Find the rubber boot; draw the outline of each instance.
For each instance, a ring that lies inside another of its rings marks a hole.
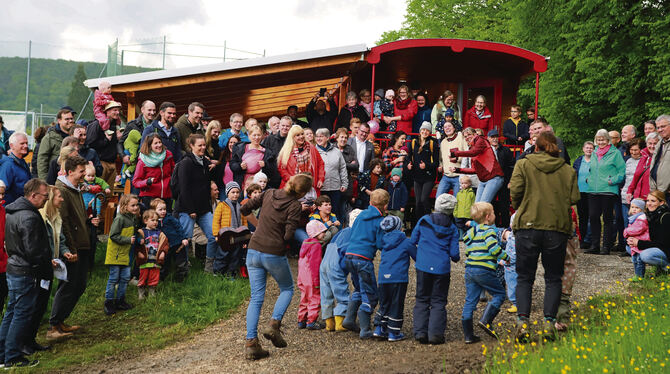
[[[488,304],[481,318],[478,323],[478,326],[484,330],[487,334],[495,338],[495,339],[499,339],[493,328],[493,321],[498,314],[500,310],[491,304]]]
[[[330,317],[325,320],[325,325],[326,325],[325,329],[330,332],[335,331],[335,319],[334,317]]]
[[[247,339],[245,343],[245,358],[248,360],[256,360],[264,358],[268,356],[269,352],[263,349],[260,344],[258,338],[251,339]]]
[[[267,327],[263,329],[263,335],[266,339],[270,340],[275,347],[279,348],[283,348],[287,346],[287,344],[282,335],[280,330],[281,326],[281,321],[276,320],[272,318]]]
[[[213,268],[214,260],[213,258],[206,257],[204,267],[204,272],[211,274],[214,274]]]
[[[480,337],[476,336],[474,333],[473,325],[473,321],[474,320],[471,319],[467,320],[462,320],[462,326],[464,334],[465,342],[467,344],[471,344],[481,341]]]
[[[150,297],[151,297],[155,296],[156,292],[156,288],[155,286],[151,286],[149,287],[148,288],[148,293]]]
[[[361,339],[368,339],[372,337],[373,333],[370,328],[371,317],[371,313],[364,311],[360,308],[357,314],[360,325],[360,333],[359,335]]]
[[[106,315],[111,315],[116,313],[115,302],[115,300],[111,299],[109,300],[105,300],[104,305],[104,311]]]
[[[145,286],[140,286],[142,287],[138,287],[138,300],[144,300],[146,296],[147,291]]]
[[[121,311],[129,310],[133,308],[133,305],[130,304],[125,301],[125,297],[124,297],[117,300],[116,301],[116,305],[115,305],[117,310],[123,310]]]
[[[342,332],[349,331],[343,326],[344,316],[336,316],[334,317],[335,323],[335,331],[338,332]]]
[[[342,323],[342,326],[346,329],[350,331],[359,332],[360,330],[356,323],[356,318],[358,310],[361,304],[361,301],[349,301],[346,314]]]

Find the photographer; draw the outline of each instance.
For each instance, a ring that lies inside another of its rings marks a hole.
[[[309,124],[308,126],[316,133],[318,129],[323,128],[330,130],[333,128],[333,124],[337,116],[337,107],[330,94],[325,88],[322,88],[312,99],[307,105],[306,110],[306,116]]]

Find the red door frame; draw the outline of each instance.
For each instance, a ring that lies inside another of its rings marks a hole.
[[[502,91],[503,79],[492,79],[490,80],[486,80],[466,82],[463,83],[463,105],[467,107],[468,99],[468,90],[471,88],[490,87],[494,88],[494,106],[492,109],[487,102],[487,106],[492,113],[493,122],[496,129],[500,132],[501,130],[502,107],[503,89]],[[471,108],[462,108],[463,114]]]

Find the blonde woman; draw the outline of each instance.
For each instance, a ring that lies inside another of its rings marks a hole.
[[[306,141],[303,128],[295,124],[289,131],[285,142],[278,155],[278,166],[280,175],[282,180],[280,187],[282,189],[291,177],[300,173],[309,172],[314,179],[314,189],[319,191],[323,184],[325,177],[325,169],[323,161],[316,147]]]

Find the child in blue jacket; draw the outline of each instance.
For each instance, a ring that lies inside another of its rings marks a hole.
[[[174,260],[176,267],[175,281],[182,283],[187,276],[189,271],[188,260],[188,239],[178,219],[171,215],[167,215],[167,206],[165,201],[159,198],[155,198],[150,202],[150,207],[156,211],[159,218],[158,227],[162,233],[168,238],[169,249],[165,261],[160,271],[160,279],[164,281],[170,271],[171,263]]]
[[[402,179],[402,169],[397,167],[392,170],[390,178],[390,183],[388,183],[387,190],[390,196],[390,199],[388,209],[388,214],[399,217],[402,222],[404,222],[405,207],[407,204],[409,194],[406,186]]]
[[[379,308],[375,317],[375,331],[373,335],[377,338],[386,339],[391,342],[403,340],[405,337],[401,330],[403,322],[404,305],[408,281],[408,270],[411,258],[416,260],[416,246],[411,244],[409,240],[402,231],[403,224],[399,217],[389,215],[382,220],[381,227],[386,233],[383,238],[383,244],[378,273],[379,301]]]
[[[435,212],[421,217],[411,235],[411,243],[417,247],[416,264],[416,303],[414,309],[414,337],[420,344],[441,344],[445,343],[446,315],[446,308],[450,279],[450,261],[456,262],[460,261],[459,242],[459,232],[454,223],[453,211],[456,205],[456,198],[452,195],[446,193],[437,197],[435,203]]]
[[[384,233],[379,224],[384,216],[389,199],[389,193],[382,189],[375,189],[370,196],[370,206],[358,216],[351,230],[351,239],[347,248],[344,261],[346,268],[350,273],[354,289],[352,300],[360,298],[361,302],[357,315],[360,325],[360,339],[370,339],[373,334],[370,328],[371,315],[378,303],[377,288],[373,261],[376,251],[383,246],[382,238]],[[350,330],[355,330],[355,322],[345,318],[346,323],[344,327]],[[352,302],[348,305],[347,316],[353,315],[353,307],[357,304]]]

